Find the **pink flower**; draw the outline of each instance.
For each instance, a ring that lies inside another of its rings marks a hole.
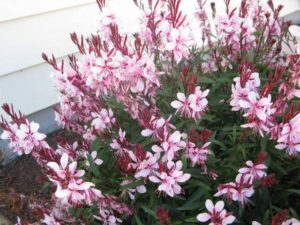
[[[146,189],[145,185],[142,185],[138,186],[134,188],[129,188],[125,190],[122,194],[123,196],[126,192],[128,194],[131,200],[134,200],[135,198],[135,193],[146,193]],[[129,180],[124,180],[123,182],[122,180],[121,186],[124,186],[129,184],[133,182]]]
[[[172,107],[176,109],[176,113],[180,113],[179,114],[189,118],[190,116],[191,118],[192,114],[190,106],[190,99],[186,98],[186,96],[182,93],[177,93],[177,96],[178,100],[173,101],[171,104]]]
[[[290,218],[292,219],[289,219],[283,222],[282,225],[300,225],[300,221],[294,218]]]
[[[92,159],[92,160],[96,166],[97,164],[98,166],[102,164],[103,162],[101,159],[97,158],[97,151],[92,151],[90,155]],[[90,167],[90,164],[88,160],[87,160],[85,164],[87,167]],[[86,153],[85,156],[86,159],[88,159],[88,153]]]
[[[208,148],[208,147],[210,144],[210,142],[205,143],[204,145],[200,147],[196,147],[196,146],[194,143],[190,142],[188,142],[187,147],[187,154],[186,152],[187,157],[191,160],[192,164],[192,166],[195,166],[197,164],[201,165],[205,164],[205,163],[207,159],[207,155],[212,153],[210,151]]]
[[[251,74],[244,87],[241,86],[241,78],[239,77],[234,78],[235,86],[233,83],[232,88],[232,92],[230,104],[232,106],[232,110],[234,111],[238,111],[242,109],[241,104],[240,106],[240,101],[247,101],[248,97],[248,93],[253,91],[253,92],[257,93],[257,89],[260,85],[260,81],[259,74],[257,73],[251,73]]]
[[[277,141],[278,143],[275,147],[278,149],[283,150],[281,149],[286,149],[288,155],[291,156],[295,157],[297,154],[297,152],[300,152],[300,115],[299,113],[294,117],[289,121],[290,122],[284,124],[282,128],[281,132]]]
[[[160,129],[161,128],[165,125],[166,121],[163,117],[157,118],[153,116],[152,115],[150,122],[150,127],[143,130],[142,129],[141,135],[145,137],[152,136],[153,134],[153,137],[157,137]]]
[[[198,85],[195,89],[194,93],[189,96],[190,106],[190,107],[192,110],[192,116],[195,118],[200,119],[202,115],[206,109],[208,104],[208,102],[206,98],[209,92],[209,90],[208,89],[202,92],[199,87]]]
[[[245,111],[244,115],[243,116],[248,118],[248,123],[241,126],[244,128],[253,128],[254,130],[259,132],[261,136],[263,136],[263,132],[268,132],[270,131],[270,127],[274,126],[273,125],[272,121],[273,119],[272,115],[275,113],[276,109],[272,108],[271,95],[258,99],[257,100],[258,96],[255,92],[250,92],[248,95],[248,99],[246,100],[242,100],[240,101],[240,105]]]
[[[242,203],[242,205],[246,204],[248,202],[248,198],[249,198],[254,194],[253,181],[253,176],[252,176],[248,174],[238,174],[235,181],[235,190],[232,195],[232,200],[234,201],[238,201]]]
[[[168,161],[167,164],[167,171],[165,172],[156,172],[156,176],[151,176],[150,175],[149,180],[154,183],[160,183],[158,190],[160,192],[164,192],[171,197],[173,197],[176,195],[180,194],[182,191],[182,189],[178,183],[183,183],[190,179],[191,175],[187,173],[184,174],[182,170],[182,162],[177,160],[176,164],[172,161]]]
[[[50,214],[44,214],[44,219],[40,222],[42,222],[47,225],[61,225],[61,223],[57,222],[55,218],[52,214],[48,215]]]
[[[15,124],[3,123],[4,125],[4,130],[2,134],[1,135],[1,139],[3,139],[10,140],[9,147],[13,149],[13,151],[18,153],[18,155],[26,154],[30,154],[34,149],[36,150],[40,150],[45,148],[49,148],[49,146],[44,140],[46,137],[46,135],[38,132],[39,126],[39,124],[32,122],[29,123],[28,121],[24,119],[20,125]],[[36,151],[36,154],[38,154],[38,151]]]
[[[82,170],[77,170],[77,162],[68,163],[69,158],[67,154],[64,153],[60,160],[60,166],[55,162],[50,162],[46,165],[54,172],[48,178],[57,185],[57,188],[55,194],[56,197],[62,199],[63,202],[68,203],[75,206],[82,204],[84,200],[87,204],[90,204],[101,196],[101,192],[94,188],[94,184],[90,182],[85,182],[80,178],[86,173]]]
[[[24,150],[25,155],[26,154],[29,154],[34,148],[35,147],[48,147],[48,145],[44,142],[43,141],[46,137],[46,135],[38,132],[39,126],[40,125],[34,122],[30,122],[29,124],[21,124],[19,130],[17,130],[16,135],[21,141],[21,145]]]
[[[13,149],[14,152],[17,152],[18,155],[20,155],[24,154],[25,150],[23,149],[21,145],[22,145],[22,140],[18,138],[18,137],[16,134],[18,130],[18,126],[15,124],[8,124],[6,129],[4,129],[2,134],[1,134],[0,138],[4,140],[9,140],[9,148]],[[28,154],[32,151],[30,151],[27,150]]]
[[[182,29],[175,28],[171,28],[171,30],[166,32],[167,37],[166,42],[165,44],[163,40],[162,46],[163,45],[167,51],[171,51],[174,55],[174,60],[175,58],[176,63],[178,63],[183,59],[181,58],[188,59],[189,55],[189,48],[190,48],[192,44],[191,33],[188,27],[180,28]]]
[[[126,133],[124,130],[123,132],[121,128],[119,130],[119,138],[115,139],[113,139],[113,141],[110,145],[111,148],[115,150],[116,150],[116,154],[118,155],[119,154],[124,154],[124,153],[129,151],[129,143],[126,139]]]
[[[212,201],[208,199],[207,201],[206,199],[205,205],[209,213],[201,213],[197,215],[197,220],[200,222],[205,222],[210,220],[210,225],[225,225],[233,223],[235,219],[235,217],[229,213],[224,209],[224,203],[223,201],[219,201],[214,205]]]
[[[101,132],[102,132],[107,129],[110,129],[114,123],[115,121],[115,119],[113,115],[113,111],[110,109],[104,109],[104,108],[98,113],[92,112],[93,120],[91,124],[95,129],[100,131]]]
[[[244,205],[248,202],[248,198],[252,196],[254,192],[253,183],[253,178],[254,177],[249,174],[238,174],[236,178],[235,183],[231,182],[226,184],[222,184],[218,186],[218,192],[213,196],[218,197],[222,195],[225,195],[226,199],[241,202],[242,205]]]
[[[158,157],[149,152],[146,153],[146,157],[143,159],[141,159],[137,156],[131,151],[129,151],[129,154],[130,158],[136,163],[132,163],[128,166],[130,166],[136,169],[135,178],[139,178],[143,177],[145,178],[152,174],[159,168],[158,163]]]
[[[122,220],[118,218],[109,211],[105,209],[101,209],[100,207],[99,212],[99,216],[94,215],[94,218],[103,222],[103,225],[116,225],[122,223]]]
[[[68,176],[74,178],[72,177],[78,178],[83,176],[85,172],[83,171],[85,170],[76,170],[77,166],[77,162],[75,161],[69,164],[69,156],[65,153],[64,152],[60,159],[60,166],[59,164],[55,162],[51,162],[47,163],[47,166],[55,172],[56,176],[57,176],[60,178],[64,179]]]
[[[243,109],[246,109],[246,113],[243,115],[246,117],[253,116],[263,121],[266,121],[269,115],[271,115],[273,112],[270,107],[272,106],[271,100],[271,96],[270,95],[266,98],[262,98],[258,100],[257,99],[257,94],[253,92],[251,92],[248,94],[248,98],[246,101],[241,99],[240,104]]]
[[[188,118],[192,118],[196,120],[199,120],[206,109],[208,104],[208,102],[206,98],[209,92],[209,90],[208,89],[202,92],[199,86],[197,86],[194,91],[195,92],[191,94],[187,97],[182,93],[177,93],[177,98],[179,99],[172,102],[171,101],[171,106],[176,109],[176,113],[178,113],[183,116]]]
[[[183,135],[179,131],[175,131],[173,134],[169,135],[161,145],[161,146],[163,149],[164,157],[163,155],[164,160],[173,160],[175,157],[176,152],[180,150],[181,149],[185,148],[186,144],[183,140],[182,142]]]
[[[214,196],[216,197],[225,196],[225,200],[226,199],[231,201],[233,199],[233,195],[236,191],[236,186],[234,182],[229,182],[231,183],[221,184],[219,185],[217,189],[218,190],[216,194]]]
[[[266,172],[263,170],[267,169],[267,166],[265,164],[261,163],[254,163],[250,160],[246,162],[247,167],[246,167],[239,169],[239,173],[244,174],[249,174],[253,176],[255,180],[258,180],[263,177],[266,176]]]

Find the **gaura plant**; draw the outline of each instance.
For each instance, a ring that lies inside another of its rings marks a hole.
[[[126,33],[119,25],[118,19],[102,0],[98,0],[101,16],[98,33],[89,37],[80,37],[72,32],[71,39],[78,48],[80,56],[70,55],[67,63],[43,55],[44,60],[54,67],[52,77],[60,94],[60,107],[55,109],[56,120],[61,127],[73,135],[74,142],[58,137],[56,147],[47,144],[45,135],[40,133],[38,124],[27,120],[22,113],[16,113],[12,107],[6,104],[2,108],[10,115],[12,123],[2,118],[2,139],[8,139],[12,150],[20,155],[29,153],[36,160],[49,180],[53,196],[47,203],[32,203],[32,207],[40,219],[37,224],[57,225],[64,224],[158,224],[162,225],[205,224],[218,225],[235,224],[294,225],[299,224],[300,191],[299,187],[300,117],[299,99],[300,95],[300,49],[294,36],[300,36],[300,28],[280,19],[281,5],[275,6],[272,1],[243,0],[237,8],[232,7],[229,0],[225,0],[225,11],[217,15],[218,4],[198,0],[194,15],[201,30],[201,40],[195,40],[187,18],[180,9],[181,0],[149,0],[145,2],[133,1],[142,13],[139,32],[134,34]],[[30,224],[19,218],[18,224]]]

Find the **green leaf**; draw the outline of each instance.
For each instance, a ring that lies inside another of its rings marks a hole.
[[[93,142],[91,146],[91,149],[94,150],[99,150],[101,145],[102,140],[100,138],[96,138]]]
[[[101,175],[91,156],[90,154],[87,154],[88,161],[92,172],[96,177],[100,177]]]
[[[128,184],[120,186],[120,189],[123,190],[127,190],[128,189],[137,187],[142,185],[145,183],[142,181],[134,181],[136,182],[132,182]]]
[[[191,217],[184,220],[186,222],[193,223],[197,223],[198,222],[196,218],[196,215],[195,217]]]
[[[212,79],[205,76],[206,77],[202,76],[201,76],[199,80],[200,83],[203,83],[212,84],[216,82]]]
[[[176,209],[181,211],[185,210],[191,210],[196,209],[200,207],[199,201],[203,195],[204,195],[202,190],[200,189],[199,189],[191,195],[187,200],[185,204],[180,207],[179,207]]]
[[[210,141],[215,144],[219,145],[222,149],[223,150],[227,150],[227,147],[221,142],[215,139],[212,139],[211,137]]]
[[[263,221],[263,225],[268,225],[269,223],[269,208],[264,214]]]
[[[235,124],[233,127],[233,133],[232,131],[233,139],[233,143],[236,143],[237,133],[237,127]]]
[[[142,209],[148,214],[154,217],[155,218],[156,218],[155,213],[155,211],[150,209],[145,206],[142,206]]]
[[[137,224],[138,225],[144,225],[140,219],[137,215],[136,213],[134,216],[134,217]]]
[[[300,190],[294,189],[288,189],[287,191],[291,193],[296,193],[294,194],[300,195]]]

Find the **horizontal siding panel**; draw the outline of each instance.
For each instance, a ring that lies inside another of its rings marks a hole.
[[[14,73],[9,76],[0,77],[0,104],[6,103],[13,103],[16,109],[20,110],[27,115],[48,107],[58,102],[58,95],[49,74],[51,73],[52,69],[48,64],[44,63],[43,64],[33,67]],[[3,111],[0,111],[0,115],[4,115]]]
[[[70,32],[76,31],[75,32],[86,35],[96,31],[99,18],[99,10],[96,4],[92,4],[84,6],[58,11],[37,16],[24,18],[20,20],[15,20],[0,24],[0,43],[1,48],[0,59],[1,64],[0,71],[0,76],[15,72],[19,70],[39,64],[43,62],[41,58],[41,53],[45,52],[48,54],[54,53],[57,57],[61,57],[77,50],[69,37]]]
[[[24,0],[1,0],[0,3],[1,14],[0,15],[0,23],[3,22],[10,20],[18,19],[24,17],[31,16],[56,10],[64,9],[67,8],[95,2],[95,0]]]

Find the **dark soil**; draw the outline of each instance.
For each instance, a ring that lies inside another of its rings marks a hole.
[[[39,217],[35,216],[34,210],[30,206],[33,204],[39,203],[44,204],[50,200],[51,196],[49,187],[45,185],[48,181],[47,177],[42,173],[42,169],[30,155],[22,155],[12,162],[0,168],[0,213],[13,222],[16,222],[18,216],[24,221],[33,222],[39,221]],[[48,135],[47,140],[50,146],[55,146],[55,137],[59,135],[69,140],[72,139],[67,132],[58,131]],[[1,163],[1,156],[2,154],[0,149],[0,165]]]
[[[43,204],[50,201],[51,196],[48,184],[49,184],[48,178],[42,173],[42,169],[30,155],[23,155],[7,165],[1,167],[2,153],[0,149],[0,213],[13,222],[16,222],[18,216],[25,221],[32,223],[41,220],[36,214],[40,215],[31,208],[32,203]],[[56,147],[56,136],[68,141],[73,142],[76,138],[75,134],[61,130],[48,134],[47,143],[55,149]]]
[[[17,159],[6,166],[4,168],[0,174],[0,212],[11,221],[15,222],[17,217],[19,217],[26,221],[35,222],[36,219],[30,207],[31,202],[41,202],[49,200],[50,198],[49,190],[43,187],[45,178],[42,174],[39,166],[32,157],[27,155],[18,157]]]

